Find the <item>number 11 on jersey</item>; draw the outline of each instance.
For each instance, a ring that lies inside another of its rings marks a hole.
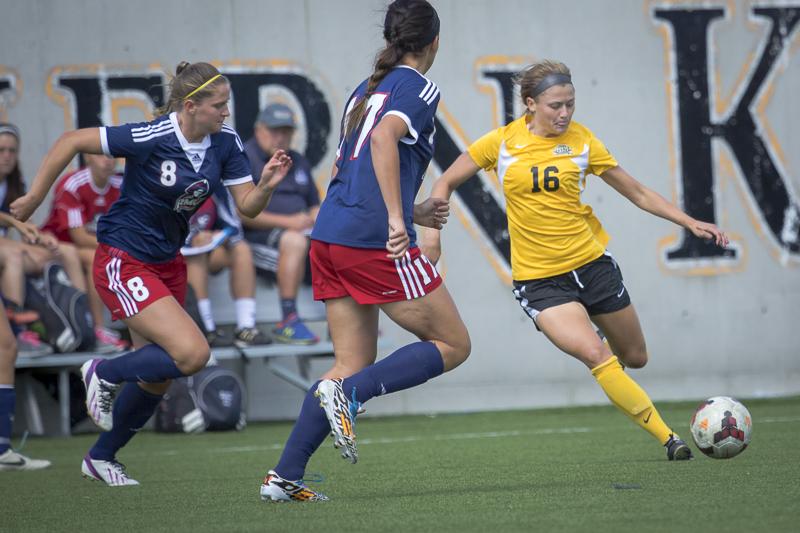
[[[377,116],[389,95],[385,93],[376,93],[371,95],[367,102],[364,116],[355,147],[351,159],[357,159],[364,144],[371,131],[374,127]]]

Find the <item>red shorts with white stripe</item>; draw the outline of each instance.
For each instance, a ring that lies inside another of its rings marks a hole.
[[[366,249],[349,247],[312,240],[310,252],[313,291],[315,300],[323,300],[351,296],[358,304],[379,304],[419,298],[433,291],[441,285],[442,279],[435,267],[421,252],[418,247],[410,248],[403,258],[396,260],[386,257],[387,251],[383,249]]]
[[[124,319],[135,315],[157,300],[167,296],[173,296],[183,306],[187,288],[186,266],[183,258],[180,254],[172,260],[165,263],[154,264],[144,263],[121,250],[101,243],[96,250],[93,265],[93,278],[98,293],[101,299],[111,312],[113,320]]]

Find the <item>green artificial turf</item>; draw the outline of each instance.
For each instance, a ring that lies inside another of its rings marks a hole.
[[[328,503],[262,504],[258,491],[262,476],[275,464],[291,427],[289,423],[255,424],[240,433],[211,433],[199,435],[168,435],[142,432],[118,456],[141,487],[112,488],[80,478],[80,462],[95,435],[28,440],[24,453],[54,461],[51,469],[35,472],[0,472],[0,531],[372,531],[642,531],[762,531],[798,531],[800,509],[800,397],[745,401],[754,419],[753,441],[741,456],[725,461],[699,456],[689,462],[669,463],[661,446],[612,407],[537,410],[358,420],[359,464],[351,465],[340,458],[328,440],[311,460],[308,478],[320,473],[325,480],[309,485],[332,498]],[[689,440],[688,423],[695,405],[681,403],[659,404],[664,419]]]

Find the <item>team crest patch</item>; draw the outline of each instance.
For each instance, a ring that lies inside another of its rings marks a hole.
[[[202,204],[208,194],[210,189],[208,180],[204,179],[193,182],[187,187],[182,195],[175,202],[174,210],[178,212],[183,211],[188,211],[193,212]]]
[[[572,155],[572,150],[570,146],[562,144],[558,144],[554,150],[554,155]]]

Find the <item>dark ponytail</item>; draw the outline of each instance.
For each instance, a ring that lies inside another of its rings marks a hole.
[[[433,41],[439,33],[439,18],[434,8],[425,0],[395,0],[388,7],[384,23],[383,37],[388,45],[376,55],[373,72],[368,79],[365,95],[361,97],[347,115],[345,137],[349,137],[361,124],[366,110],[367,101],[380,83],[392,69],[400,63],[406,53],[419,53]]]

